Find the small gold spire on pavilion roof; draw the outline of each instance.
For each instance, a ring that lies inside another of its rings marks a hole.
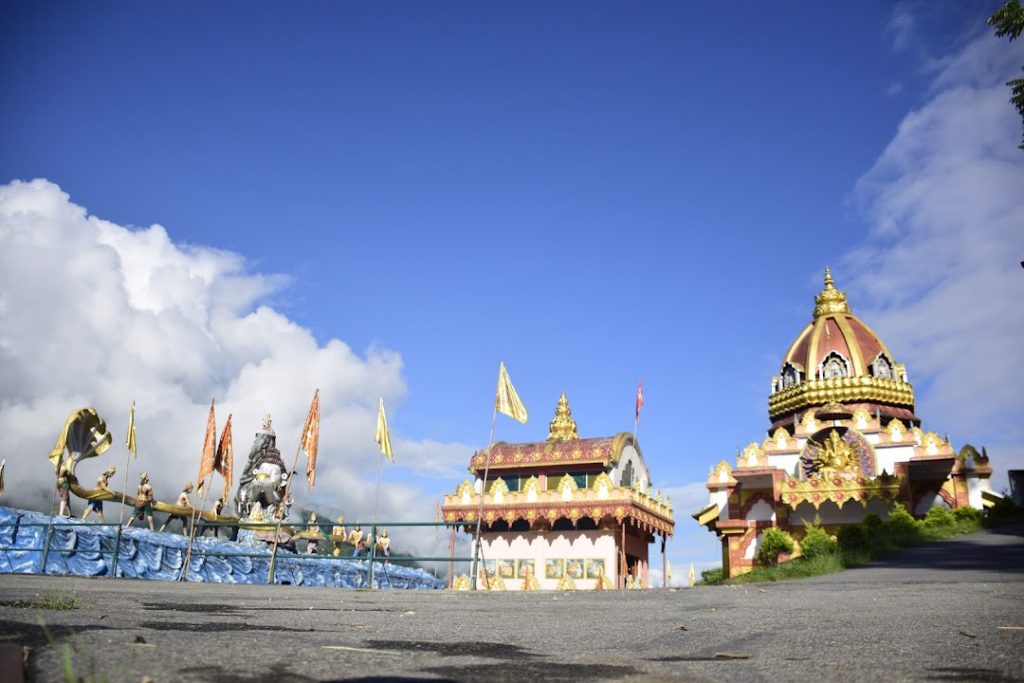
[[[814,318],[816,319],[826,315],[833,314],[852,313],[847,303],[845,293],[835,288],[830,268],[826,265],[824,276],[824,288],[815,298],[815,303]]]
[[[557,442],[569,440],[578,440],[577,426],[575,421],[571,415],[571,411],[565,394],[563,391],[557,404],[555,417],[549,424],[549,434],[547,438],[547,442]]]

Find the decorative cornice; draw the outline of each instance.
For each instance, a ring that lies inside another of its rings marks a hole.
[[[519,519],[531,522],[538,519],[546,519],[552,523],[562,516],[574,521],[587,516],[597,522],[608,515],[621,522],[629,517],[641,527],[666,535],[671,535],[675,532],[672,505],[632,488],[602,486],[596,489],[592,488],[571,490],[568,498],[566,490],[530,492],[513,492],[500,496],[500,501],[489,495],[484,498],[483,520],[490,524],[501,519],[511,523]],[[480,494],[471,494],[460,487],[460,491],[453,495],[446,495],[442,509],[445,520],[451,522],[458,521],[475,522],[480,508]]]
[[[836,477],[828,478],[813,477],[805,480],[789,477],[782,481],[780,489],[780,499],[783,504],[794,510],[802,502],[811,503],[816,509],[824,502],[831,501],[841,508],[850,500],[865,502],[872,498],[880,498],[890,502],[897,499],[902,481],[900,477],[883,475],[873,479],[862,476],[851,478]]]
[[[808,380],[778,392],[769,398],[769,415],[773,420],[778,416],[808,407],[822,405],[833,402],[842,403],[854,403],[863,401],[876,402],[906,407],[913,410],[914,404],[913,388],[910,383],[892,379],[868,376]]]

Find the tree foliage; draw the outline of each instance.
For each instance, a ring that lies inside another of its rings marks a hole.
[[[1019,0],[1006,0],[1005,4],[996,11],[988,20],[988,24],[994,27],[996,37],[1008,36],[1011,42],[1019,37],[1024,30],[1024,9]],[[1011,90],[1010,102],[1015,106],[1024,121],[1024,77],[1009,80],[1006,84]],[[1024,150],[1024,137],[1019,148]]]

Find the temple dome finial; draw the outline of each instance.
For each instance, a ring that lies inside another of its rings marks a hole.
[[[549,424],[549,434],[547,438],[547,442],[554,442],[579,439],[576,422],[571,415],[571,411],[565,393],[562,392],[557,405],[555,417]]]
[[[847,303],[845,293],[835,288],[830,268],[826,265],[824,273],[824,288],[815,298],[815,302],[814,319],[831,314],[835,314],[852,313]]]

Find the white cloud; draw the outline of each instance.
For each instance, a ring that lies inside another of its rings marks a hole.
[[[894,52],[902,52],[907,50],[913,45],[915,38],[916,21],[907,2],[901,2],[894,6],[890,20],[886,27],[885,32],[892,40],[892,48]]]
[[[400,354],[375,347],[360,355],[336,338],[320,346],[310,332],[259,301],[285,284],[283,277],[249,272],[243,256],[200,246],[176,244],[163,227],[126,228],[89,215],[52,182],[36,180],[0,186],[0,429],[4,434],[9,502],[38,504],[52,493],[53,470],[46,458],[70,409],[94,405],[115,435],[115,445],[105,455],[81,465],[79,475],[89,486],[102,466],[117,464],[116,488],[121,488],[125,451],[122,444],[130,401],[136,400],[140,457],[133,465],[129,488],[133,491],[138,470],[149,470],[160,499],[172,499],[197,470],[210,398],[216,398],[219,428],[232,412],[238,473],[263,413],[271,411],[282,455],[290,462],[314,388],[321,388],[321,438],[317,488],[308,496],[303,482],[296,492],[298,501],[339,509],[349,518],[369,518],[374,509],[376,448],[374,433],[378,395],[392,406],[406,393]],[[432,520],[435,496],[412,484],[385,485],[380,502],[380,518],[395,520]],[[394,436],[420,470],[444,476],[468,460],[469,447]],[[427,532],[408,539],[394,529],[395,547],[428,549]]]
[[[845,259],[842,285],[855,292],[853,308],[880,333],[898,359],[907,363],[926,428],[950,433],[955,443],[988,444],[996,469],[1024,466],[1024,349],[1024,273],[1019,264],[1024,255],[1024,155],[1018,150],[1021,122],[1009,101],[1005,82],[1024,61],[1024,43],[1007,44],[984,35],[947,60],[935,78],[929,101],[906,116],[877,162],[859,181],[852,198],[872,225],[867,241]]]

